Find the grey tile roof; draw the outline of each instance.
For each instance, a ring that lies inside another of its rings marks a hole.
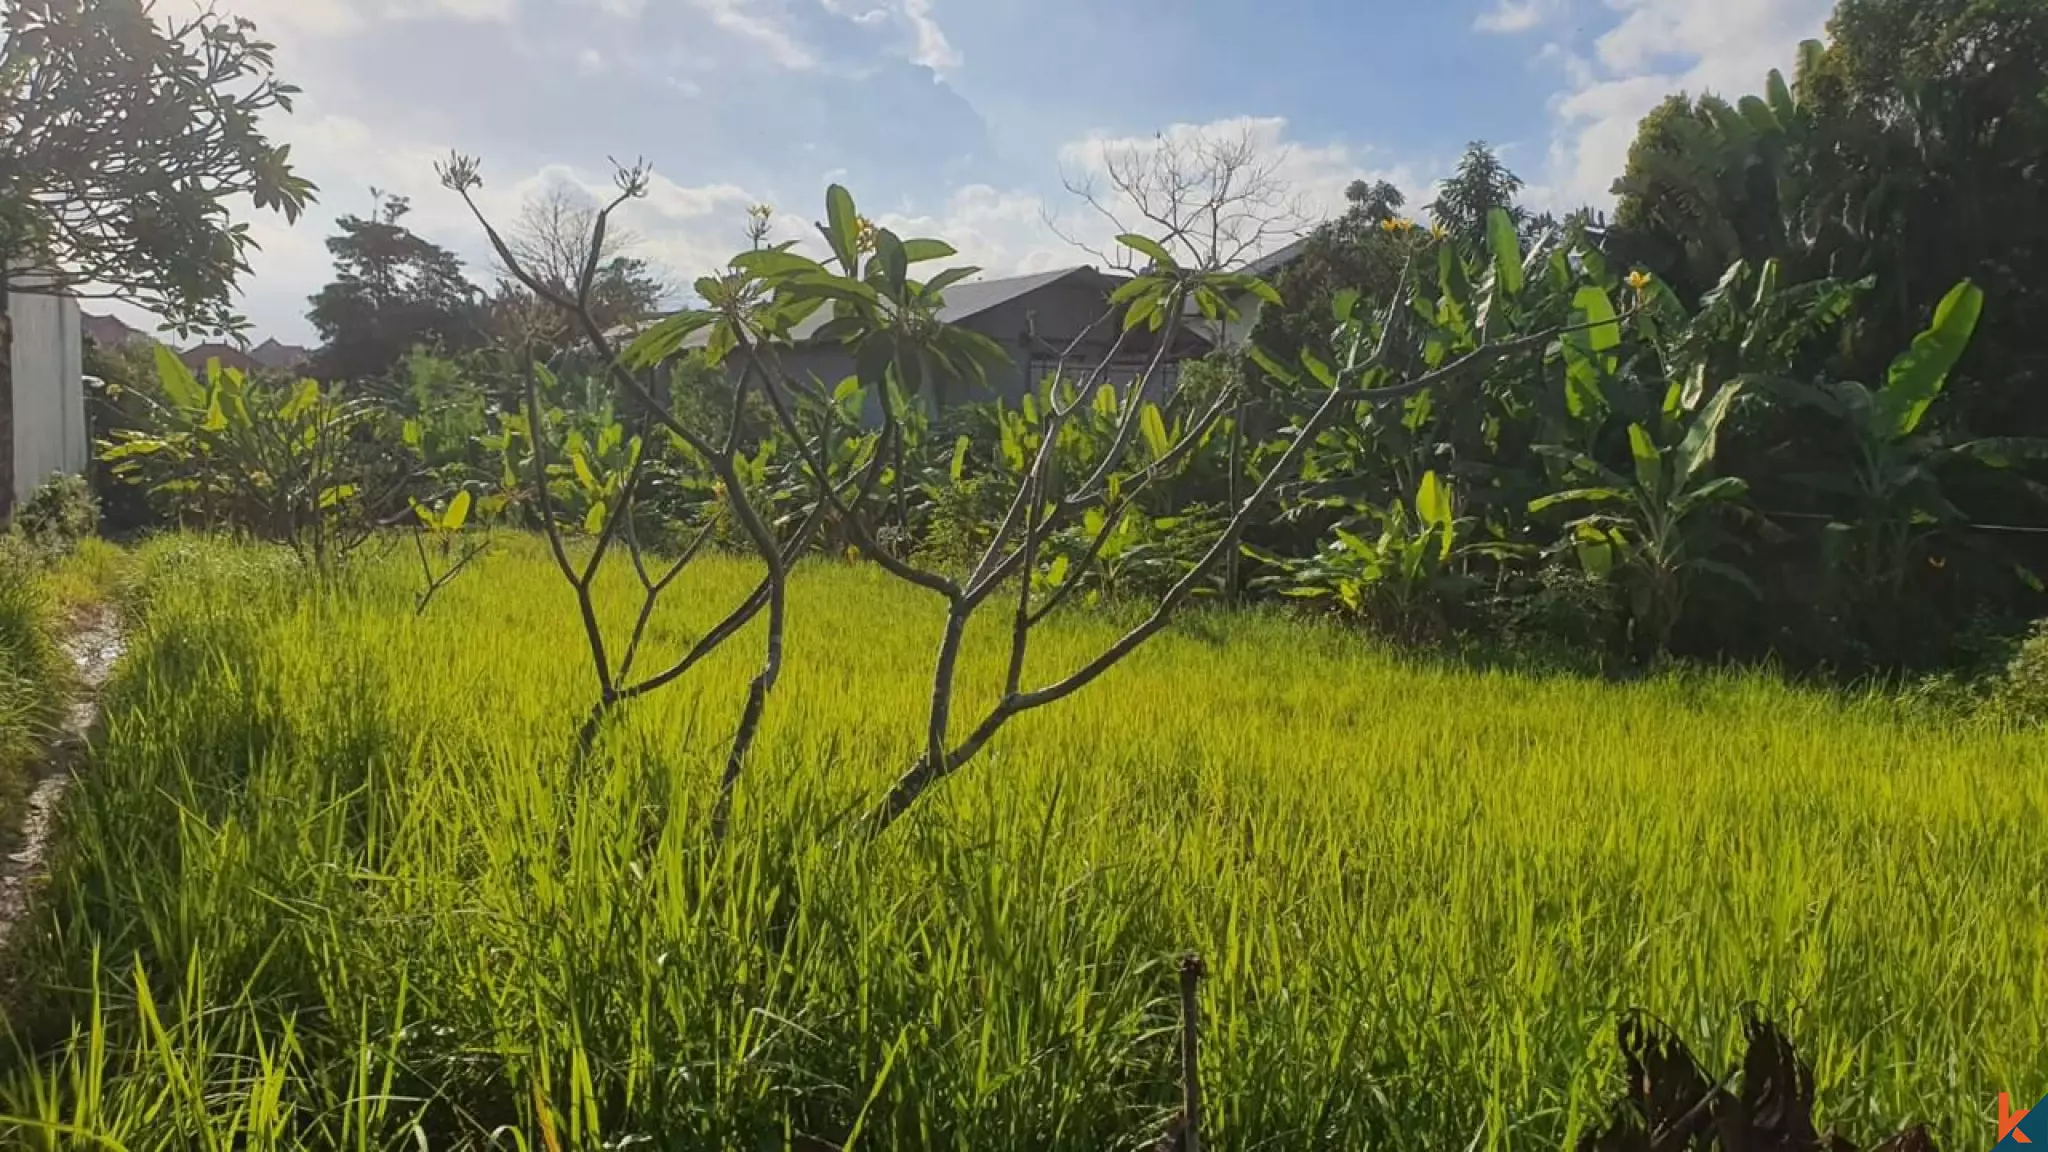
[[[1083,266],[1025,276],[962,282],[947,288],[938,316],[943,323],[956,324],[1080,274],[1093,274],[1093,269]],[[832,308],[821,309],[793,331],[792,336],[799,342],[807,340],[832,318]]]
[[[1089,266],[1077,266],[1031,275],[961,282],[946,289],[939,317],[943,323],[956,324],[1076,276],[1101,276],[1105,283],[1105,294],[1121,279],[1102,275]],[[791,333],[796,342],[807,341],[832,318],[832,308],[826,307],[820,309]],[[709,330],[700,330],[685,342],[688,347],[699,347],[709,340]]]

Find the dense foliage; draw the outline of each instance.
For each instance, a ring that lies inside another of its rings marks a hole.
[[[1804,45],[1794,77],[1770,75],[1763,95],[1674,97],[1644,121],[1620,182],[1612,251],[1661,275],[1687,300],[1709,291],[1730,262],[1778,259],[1792,283],[1830,276],[1870,284],[1851,309],[1827,361],[1831,372],[1872,380],[1957,281],[1970,278],[1992,301],[1940,425],[1953,436],[2048,426],[2048,283],[2041,277],[2048,246],[2041,173],[2048,169],[2048,9],[2032,0],[1844,0],[1829,26],[1827,41]],[[2042,524],[2039,510],[1980,500],[1972,511]]]
[[[271,50],[248,22],[206,10],[173,13],[140,0],[4,0],[0,8],[0,270],[20,262],[36,267],[45,290],[118,296],[147,308],[182,330],[234,328],[231,296],[253,242],[246,225],[233,222],[230,206],[243,199],[296,220],[309,202],[314,188],[290,168],[289,148],[271,143],[261,128],[266,117],[290,110],[295,89],[274,77]]]
[[[335,261],[336,279],[313,298],[308,316],[325,343],[318,357],[320,372],[337,381],[355,381],[388,373],[420,345],[452,352],[474,347],[482,341],[481,312],[474,287],[464,278],[459,259],[446,249],[419,236],[402,224],[411,207],[403,197],[379,197],[369,217],[343,216],[337,223],[338,233],[327,242]]]

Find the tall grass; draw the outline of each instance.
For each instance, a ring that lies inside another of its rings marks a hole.
[[[571,743],[593,691],[568,596],[533,547],[506,547],[415,619],[401,564],[318,588],[277,555],[176,539],[141,556],[133,650],[113,689],[97,770],[75,791],[54,896],[32,945],[41,985],[14,1025],[22,1056],[0,1062],[0,1106],[27,1147],[228,1148],[926,1148],[1132,1149],[1155,1135],[1174,1100],[1174,961],[1190,949],[1205,956],[1203,1070],[1215,1148],[1561,1148],[1589,1126],[1614,1092],[1613,1021],[1632,1005],[1660,1014],[1715,1064],[1732,1060],[1745,1002],[1780,1018],[1816,1067],[1825,1119],[1863,1137],[1923,1118],[1960,1147],[1988,1138],[1995,1093],[2048,1089],[2048,745],[2039,737],[1786,688],[1758,675],[1690,675],[1625,686],[1410,665],[1352,636],[1272,617],[1198,617],[1065,706],[1020,720],[985,757],[880,844],[864,845],[846,821],[914,755],[938,607],[865,568],[816,563],[796,578],[791,650],[723,852],[706,846],[708,808],[753,653],[738,646],[611,728],[582,776],[570,776]],[[754,577],[736,562],[712,564],[655,639],[675,651],[745,591]],[[1050,630],[1033,657],[1034,679],[1074,666],[1113,634],[1113,621],[1076,615]],[[993,628],[970,643],[967,665],[986,694],[998,690],[1004,654]],[[629,626],[629,589],[607,593],[610,623]]]
[[[29,767],[40,752],[55,719],[64,679],[61,655],[55,643],[55,611],[45,583],[42,559],[31,547],[0,533],[0,853],[12,852],[15,832],[21,817]]]

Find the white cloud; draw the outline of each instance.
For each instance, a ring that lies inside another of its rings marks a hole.
[[[707,15],[716,27],[738,37],[751,41],[766,52],[776,64],[791,70],[807,70],[816,66],[819,60],[812,49],[801,41],[787,25],[758,0],[688,0],[692,5]]]
[[[903,19],[910,25],[915,37],[915,44],[911,60],[941,73],[960,67],[963,61],[930,13],[930,0],[903,0]]]
[[[1087,257],[1060,240],[1045,224],[1046,204],[1039,195],[1027,191],[998,189],[987,185],[970,185],[954,191],[940,211],[925,213],[887,212],[877,214],[877,223],[905,237],[927,237],[945,240],[960,252],[957,263],[979,267],[991,276],[1017,275],[1068,267],[1085,262]]]
[[[323,189],[321,203],[294,227],[275,214],[237,208],[262,250],[252,253],[241,306],[255,322],[253,335],[309,344],[315,337],[303,317],[308,299],[332,278],[332,259],[325,246],[337,216],[370,211],[369,187],[410,199],[408,227],[464,257],[472,281],[488,283],[492,259],[482,232],[456,196],[439,187],[433,168],[452,146],[479,147],[476,127],[432,115],[383,117],[347,87],[313,87],[291,115],[270,125],[275,141],[292,145],[294,165]],[[1155,139],[1092,133],[1046,156],[1028,186],[967,183],[934,198],[871,206],[878,221],[902,234],[944,238],[993,277],[1101,262],[1047,225],[1048,216],[1060,216],[1065,231],[1098,252],[1108,252],[1117,229],[1056,189],[1058,174],[1096,171],[1110,151],[1225,134],[1249,138],[1315,217],[1342,211],[1344,190],[1353,179],[1391,178],[1413,194],[1427,185],[1377,153],[1342,143],[1298,142],[1284,119],[1245,117],[1201,125],[1176,125]],[[646,197],[623,208],[618,221],[643,239],[640,253],[681,285],[721,265],[745,244],[745,209],[778,191],[758,183],[796,178],[776,234],[812,244],[822,178],[775,169],[739,181],[724,174],[739,170],[713,156],[678,173],[691,184],[656,173]],[[490,11],[510,11],[516,0],[225,0],[235,11],[284,25],[278,43],[310,54],[329,52],[314,28],[367,30],[348,20],[409,19],[431,6],[458,19],[485,19]],[[573,141],[528,139],[520,150],[483,145],[491,155],[518,151],[531,158],[519,167],[488,165],[478,202],[492,221],[510,221],[529,195],[565,183],[596,199],[610,198],[612,177]],[[766,46],[768,58],[788,67],[810,67],[819,60],[792,34],[791,9],[773,0],[687,0],[703,19]],[[852,0],[869,6],[846,17],[859,20],[872,10],[932,67],[957,65],[958,57],[934,23],[926,40],[907,35],[933,14],[926,0]],[[613,66],[620,48],[568,41],[561,47],[569,67]]]
[[[336,217],[370,212],[369,187],[408,199],[412,208],[404,223],[415,232],[462,255],[470,281],[487,285],[493,277],[491,255],[483,232],[457,196],[440,187],[433,166],[448,155],[447,145],[303,104],[299,115],[278,124],[279,139],[291,143],[297,168],[324,188],[316,211],[293,226],[274,213],[253,213],[245,203],[237,210],[260,249],[250,254],[251,273],[243,278],[241,307],[254,321],[253,337],[311,343],[315,338],[303,316],[309,298],[332,279],[333,260],[325,245]],[[685,281],[721,264],[744,244],[744,211],[759,197],[733,184],[682,185],[656,173],[645,198],[622,207],[617,222],[642,238],[637,254]],[[524,201],[551,186],[567,185],[596,202],[617,195],[609,173],[556,164],[523,171],[487,168],[476,200],[488,219],[501,226],[515,219]],[[154,327],[134,309],[115,308],[134,322]]]
[[[822,7],[830,14],[860,26],[872,28],[887,25],[899,26],[909,39],[903,52],[910,61],[945,74],[962,66],[963,59],[932,14],[932,0],[818,0]]]
[[[1606,0],[1620,21],[1596,40],[1591,61],[1552,43],[1538,57],[1562,64],[1568,85],[1553,102],[1554,125],[1546,186],[1531,189],[1531,200],[1560,209],[1611,203],[1610,185],[1621,173],[1639,121],[1662,100],[1675,92],[1741,94],[1761,91],[1769,69],[1790,67],[1799,41],[1819,35],[1834,0],[1721,0],[1707,5],[1694,0]]]
[[[873,211],[876,223],[902,236],[941,238],[959,251],[958,263],[980,267],[988,277],[1020,275],[1101,262],[1099,254],[1109,252],[1120,228],[1066,193],[1050,198],[1034,190],[975,183],[954,189],[942,203]],[[1307,145],[1291,139],[1284,119],[1245,117],[1199,125],[1177,124],[1155,137],[1122,138],[1096,133],[1068,143],[1059,150],[1059,162],[1071,179],[1100,173],[1107,157],[1135,148],[1157,147],[1160,142],[1249,138],[1262,156],[1274,162],[1275,176],[1297,194],[1308,225],[1341,212],[1347,204],[1344,193],[1353,180],[1390,180],[1412,196],[1424,195],[1430,185],[1409,166],[1384,164],[1374,153],[1343,144]],[[687,280],[718,266],[739,247],[743,210],[757,199],[748,191],[732,185],[681,187],[657,182],[645,203],[634,205],[623,219],[651,242],[662,262]],[[795,241],[814,256],[823,254],[810,224],[816,206],[807,199],[797,205],[781,205],[774,239]],[[825,182],[843,177],[843,173],[827,173]],[[1133,215],[1132,227],[1145,230]],[[1128,205],[1115,206],[1130,216]]]
[[[504,22],[517,15],[517,0],[219,0],[186,0],[188,6],[199,10],[212,9],[253,20],[261,33],[268,37],[301,35],[316,37],[348,35],[360,31],[374,21],[439,17],[474,22]]]
[[[1475,30],[1488,33],[1511,34],[1529,31],[1558,13],[1563,8],[1559,0],[1499,0],[1494,8],[1481,14],[1474,22]]]

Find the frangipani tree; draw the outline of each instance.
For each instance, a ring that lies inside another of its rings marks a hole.
[[[1013,719],[1065,700],[1092,685],[1161,631],[1239,547],[1244,533],[1326,430],[1360,406],[1387,404],[1478,373],[1506,357],[1546,349],[1559,329],[1492,341],[1470,327],[1462,349],[1445,340],[1431,366],[1405,375],[1388,366],[1405,328],[1393,320],[1404,299],[1376,317],[1359,314],[1344,331],[1345,355],[1290,398],[1300,417],[1244,497],[1230,509],[1194,564],[1133,627],[1086,662],[1031,683],[1032,632],[1090,571],[1137,494],[1175,474],[1240,397],[1227,388],[1197,412],[1174,412],[1176,399],[1159,386],[1176,330],[1191,312],[1219,321],[1241,297],[1277,300],[1269,286],[1241,274],[1181,264],[1165,244],[1131,233],[1119,241],[1145,258],[1148,269],[1110,294],[1095,329],[1116,333],[1109,355],[1082,360],[1078,340],[1057,365],[1041,416],[1016,431],[1008,506],[964,576],[920,567],[881,542],[870,525],[904,475],[889,469],[867,499],[842,500],[843,475],[897,456],[909,414],[934,371],[976,376],[1001,350],[935,320],[945,291],[974,271],[954,268],[920,282],[910,269],[952,255],[950,246],[876,230],[865,244],[852,198],[835,187],[821,231],[832,260],[815,261],[787,247],[734,258],[747,290],[722,294],[723,307],[678,316],[649,334],[628,355],[635,369],[650,369],[681,349],[691,334],[710,328],[713,346],[740,358],[739,372],[771,401],[784,434],[799,445],[815,491],[875,564],[943,600],[947,609],[935,663],[923,746],[870,816],[869,828],[881,832],[914,808],[933,788],[970,764]],[[1005,678],[995,703],[971,718],[956,716],[962,646],[971,621],[985,610],[1003,614],[1010,626]],[[827,396],[781,367],[791,327],[827,307],[833,316],[815,339],[840,341],[853,351],[857,374]],[[1153,356],[1136,378],[1111,384],[1107,368],[1140,333],[1152,338]],[[1077,457],[1066,429],[1107,409],[1112,432],[1084,440],[1090,451]],[[1096,525],[1095,542],[1077,560],[1053,544],[1076,524]],[[881,427],[867,428],[856,417],[868,394],[880,397]]]

